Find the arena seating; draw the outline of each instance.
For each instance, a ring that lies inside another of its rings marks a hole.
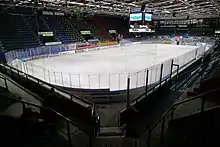
[[[102,41],[106,40],[110,40],[114,38],[111,36],[110,35],[108,31],[106,29],[101,23],[99,19],[100,18],[94,17],[94,18],[88,21],[88,24],[92,26],[93,26],[93,27],[96,32],[99,37],[100,35],[100,37]]]
[[[33,31],[32,31],[30,27],[27,26],[27,23],[25,23],[23,17],[19,15],[8,15],[4,14],[0,16],[2,21],[0,25],[0,30],[1,34],[0,35],[0,39],[6,48],[6,49],[10,50],[15,49],[23,49],[28,48],[35,47],[40,45],[40,43]]]
[[[101,38],[100,37],[96,35],[96,32],[94,28],[88,25],[85,21],[80,19],[81,18],[71,18],[70,20],[69,18],[69,23],[73,25],[78,31],[85,31],[89,30],[91,32],[91,36],[92,38],[90,39],[94,39],[98,38],[100,41]]]
[[[24,16],[10,16],[11,22],[16,22],[16,32],[19,38],[21,38],[23,41],[23,45],[26,47],[24,48],[39,46],[40,43],[37,36],[36,35],[28,25],[25,21],[23,17]]]
[[[58,39],[65,44],[68,43],[75,41],[69,36],[68,35],[67,33],[66,35],[65,28],[61,25],[59,24],[55,17],[56,16],[42,16],[42,19],[44,19],[49,27],[55,34]]]
[[[74,42],[78,42],[83,41],[82,37],[80,37],[77,33],[77,31],[72,28],[70,29],[68,26],[66,21],[65,21],[65,17],[64,19],[62,17],[58,16],[42,16],[42,19],[44,19],[51,30],[55,33],[57,38],[63,43],[66,44]],[[64,21],[65,22],[61,21],[64,20]]]
[[[113,17],[109,17],[97,16],[89,19],[87,18],[83,18],[64,16],[58,16],[44,15],[38,10],[38,20],[36,21],[35,11],[29,8],[23,9],[19,8],[6,9],[0,8],[2,11],[0,15],[1,20],[5,20],[0,25],[0,39],[3,45],[7,50],[20,49],[32,48],[44,45],[44,41],[38,36],[37,28],[39,32],[54,32],[55,36],[55,41],[60,41],[65,44],[76,42],[84,42],[89,39],[97,39],[102,42],[104,41],[115,40],[115,36],[111,36],[109,32],[108,33],[109,29],[116,30],[120,34],[124,35],[124,38],[128,38],[129,36],[127,29],[126,25],[126,21],[120,18]],[[86,31],[90,31],[91,33],[90,37],[83,36],[80,32],[81,30]],[[109,21],[114,21],[114,23],[110,25]],[[38,22],[38,25],[35,23]]]
[[[157,35],[162,35],[173,34],[174,30],[173,28],[160,28],[157,33]]]
[[[76,29],[71,21],[68,17],[62,16],[58,16],[56,17],[58,21],[60,24],[61,26],[62,24],[64,28],[65,26],[65,30],[67,34],[71,36],[71,38],[77,42],[82,42],[86,41],[84,39],[80,34],[78,29]]]
[[[211,34],[212,32],[213,34],[213,29],[211,28],[191,28],[191,30],[189,34],[195,36],[206,36]]]
[[[125,23],[127,22],[122,19],[124,18],[111,17],[107,17],[99,16],[98,19],[99,17],[100,24],[102,24],[105,28],[107,31],[112,30],[116,30],[117,33],[122,35],[125,37],[123,38],[127,38],[129,37],[128,33],[128,23]],[[110,22],[114,22],[115,23],[110,23]],[[127,27],[125,27],[126,25]]]
[[[38,20],[38,25],[39,23],[38,27],[39,25],[39,31],[42,32],[40,31],[45,32],[43,31],[47,32],[52,31],[46,22],[41,16]],[[35,23],[35,25],[36,25],[36,24]]]
[[[1,41],[0,42],[0,51],[1,53],[4,49],[4,47]]]

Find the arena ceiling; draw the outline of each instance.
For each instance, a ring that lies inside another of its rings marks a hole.
[[[80,12],[84,12],[104,14],[121,15],[128,15],[130,10],[135,9],[140,9],[142,5],[146,5],[146,9],[151,10],[156,18],[168,18],[166,19],[175,18],[182,18],[184,17],[191,18],[218,17],[220,13],[220,0],[135,0],[137,1],[131,0],[0,0],[0,5],[25,7],[36,7],[36,5],[38,9],[54,9],[59,11]]]

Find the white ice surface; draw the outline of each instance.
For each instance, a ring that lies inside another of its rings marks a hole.
[[[183,55],[186,53],[196,49],[199,46],[191,46],[152,44],[136,44],[132,45],[112,48],[101,50],[80,53],[46,58],[33,60],[27,62],[26,68],[26,72],[39,78],[45,80],[50,83],[59,85],[67,87],[82,88],[97,89],[102,88],[109,88],[112,90],[119,90],[126,89],[126,82],[128,75],[131,77],[131,88],[141,87],[145,85],[145,74],[146,68],[150,67],[155,66],[155,71],[150,73],[151,82],[154,77],[157,81],[160,68],[159,64],[163,62],[170,59]],[[171,67],[164,66],[164,71],[168,72]]]

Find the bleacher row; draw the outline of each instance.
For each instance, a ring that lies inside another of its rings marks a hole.
[[[3,45],[7,50],[22,49],[31,48],[40,46],[45,45],[43,41],[38,35],[37,30],[40,32],[53,32],[55,37],[54,41],[60,41],[65,44],[76,42],[84,42],[88,39],[80,33],[80,31],[90,31],[91,33],[89,39],[97,39],[100,41],[112,40],[115,39],[109,32],[109,30],[116,30],[118,34],[122,34],[124,37],[128,37],[128,28],[124,27],[128,25],[126,21],[123,19],[113,17],[103,16],[95,16],[91,19],[87,19],[75,17],[66,16],[44,15],[39,11],[37,17],[35,12],[28,8],[18,8],[6,9],[0,8],[1,12],[0,13],[0,19],[5,21],[1,21],[0,26],[0,40]],[[115,23],[109,23],[113,21]]]

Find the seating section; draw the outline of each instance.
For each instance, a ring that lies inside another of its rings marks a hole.
[[[42,17],[41,16],[38,20],[38,25],[40,33],[41,32],[48,32],[52,31],[48,25]],[[36,24],[35,23],[35,25],[36,25]]]
[[[100,40],[102,41],[109,40],[113,39],[112,35],[111,37],[109,33],[103,25],[102,23],[101,25],[100,19],[96,17],[94,17],[94,18],[88,21],[88,24],[92,26],[98,36],[100,36]]]
[[[157,32],[157,35],[162,35],[173,34],[174,33],[174,29],[172,28],[159,28]]]
[[[19,15],[5,15],[5,14],[0,16],[1,20],[5,20],[0,23],[0,39],[2,43],[6,48],[8,50],[18,49],[22,49],[34,47],[41,45],[35,34],[33,31],[24,20],[23,16]]]
[[[60,25],[62,25],[65,29],[66,33],[71,36],[71,38],[77,42],[81,42],[85,41],[83,37],[81,36],[78,29],[76,29],[76,28],[71,21],[72,20],[67,17],[59,16],[61,17],[56,17]]]
[[[1,41],[0,42],[0,53],[3,52],[4,48],[4,47]]]
[[[73,29],[69,29],[69,28],[64,18],[63,20],[61,16],[42,16],[42,19],[44,19],[48,25],[50,29],[54,32],[56,36],[62,43],[66,44],[74,42],[78,42],[83,41],[82,37],[80,37],[77,33],[77,31],[72,28]],[[64,22],[61,21],[64,20]]]
[[[123,35],[125,39],[126,38],[130,37],[129,36],[128,31],[128,22],[124,21],[123,18],[113,17],[103,17],[102,16],[98,17],[98,18],[100,22],[105,28],[107,31],[112,30],[116,30],[117,33]],[[115,23],[110,23],[113,22]]]
[[[113,37],[109,32],[109,30],[116,30],[117,34],[123,35],[124,38],[129,38],[131,36],[128,31],[129,26],[128,25],[128,20],[124,20],[124,18],[116,17],[96,16],[90,20],[88,20],[88,24],[96,28],[97,34],[102,37],[102,40],[110,40],[115,39],[115,38],[114,34]]]
[[[113,35],[109,34],[109,30],[116,30],[117,33],[123,35],[125,39],[129,37],[128,30],[128,26],[127,22],[123,18],[100,16],[95,16],[88,20],[86,18],[82,18],[66,16],[44,15],[39,11],[37,18],[33,9],[26,8],[28,9],[15,8],[8,10],[0,8],[1,12],[0,15],[0,19],[3,20],[0,25],[0,40],[2,44],[7,50],[20,49],[32,48],[44,45],[44,41],[38,36],[38,32],[53,32],[55,35],[54,41],[60,41],[64,44],[67,44],[75,42],[84,42],[89,39],[97,39],[102,42],[105,41],[110,41],[116,39],[117,34]],[[80,31],[90,31],[90,35],[82,35]],[[109,23],[113,21],[115,23]]]
[[[73,25],[71,26],[74,26],[77,30],[82,31],[89,31],[91,32],[90,37],[91,35],[91,39],[97,39],[102,40],[102,39],[101,37],[97,35],[97,33],[96,29],[92,26],[91,26],[88,24],[87,24],[85,20],[77,18],[71,18],[70,20],[69,18],[69,23]]]
[[[25,48],[39,46],[40,43],[35,33],[28,24],[23,17],[24,16],[16,16],[12,15],[8,18],[10,18],[10,22],[13,24],[17,24],[15,25],[17,36],[22,39],[23,45]]]

